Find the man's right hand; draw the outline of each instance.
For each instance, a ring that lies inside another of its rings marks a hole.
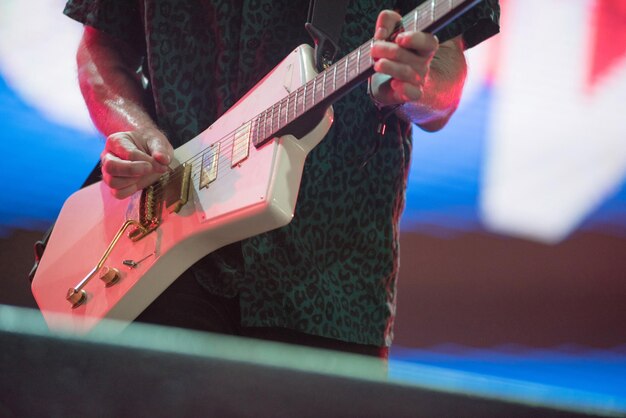
[[[113,195],[119,199],[125,198],[155,182],[161,175],[169,170],[169,165],[172,160],[173,148],[163,133],[155,129],[138,130],[114,133],[108,136],[104,150],[101,155],[103,181],[110,187]]]

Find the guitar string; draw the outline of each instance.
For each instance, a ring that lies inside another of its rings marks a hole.
[[[259,124],[261,117],[270,118],[272,124],[277,117],[278,129],[270,129],[270,134],[266,136],[267,125],[261,128],[263,137],[269,137],[282,128],[280,106],[284,101],[289,106],[293,99],[293,103],[297,108],[297,92],[302,91],[305,97],[302,101],[303,111],[298,115],[298,108],[294,109],[293,119],[289,120],[288,108],[285,114],[288,124],[295,120],[316,104],[314,97],[316,81],[333,70],[336,78],[337,70],[342,64],[346,73],[357,67],[356,76],[361,75],[368,67],[359,72],[362,60],[366,58],[368,66],[374,64],[369,54],[373,40],[370,39],[323,72],[318,74],[294,92],[262,111],[242,126],[249,125],[251,129],[255,129],[255,124]],[[235,140],[235,136],[242,127],[238,127],[225,135],[181,164],[192,164],[192,171],[191,178],[195,180],[200,178],[203,167],[198,164],[216,143],[220,143],[217,162],[217,177],[209,183],[212,183],[224,178],[231,170],[224,170],[229,164],[232,169],[232,155],[241,152],[236,146],[230,146]],[[402,18],[402,27],[423,28],[427,25],[433,23],[454,8],[463,3],[464,0],[448,0],[448,4],[436,3],[433,9],[427,1]],[[162,196],[168,183],[183,175],[179,170],[162,176],[153,186],[153,193]],[[358,51],[365,52],[365,56],[350,60]],[[340,88],[356,77],[349,79],[346,75]],[[250,140],[244,140],[240,146],[250,147]],[[326,98],[326,88],[329,81],[322,82]],[[223,148],[232,149],[231,153],[222,152]],[[307,88],[313,90],[312,96],[308,95]],[[279,112],[274,112],[275,106],[279,106]],[[313,103],[306,103],[309,96]],[[248,159],[251,156],[248,150]],[[419,24],[425,20],[424,25]],[[450,3],[455,3],[453,8]],[[347,60],[348,64],[343,63]]]

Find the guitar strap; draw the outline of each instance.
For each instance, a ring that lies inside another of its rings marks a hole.
[[[321,71],[331,65],[336,56],[339,51],[339,40],[345,17],[347,8],[348,0],[310,0],[307,21],[305,27],[313,39],[315,47],[315,63],[318,71]]]

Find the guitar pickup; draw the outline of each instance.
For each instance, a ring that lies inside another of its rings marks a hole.
[[[203,155],[202,160],[202,164],[200,173],[200,177],[199,188],[202,189],[208,187],[210,183],[211,183],[217,179],[218,168],[218,164],[220,152],[220,142],[215,142],[217,143],[212,144]]]
[[[244,160],[248,158],[252,126],[252,122],[248,122],[241,126],[235,131],[233,139],[232,154],[231,167],[234,167],[241,163]]]

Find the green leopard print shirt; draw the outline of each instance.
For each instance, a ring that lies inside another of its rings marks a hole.
[[[230,245],[211,254],[192,267],[201,284],[212,292],[225,296],[239,296],[243,326],[263,326],[284,327],[316,335],[369,345],[388,346],[391,342],[395,307],[398,264],[398,222],[404,206],[404,196],[412,146],[409,124],[392,117],[388,120],[385,137],[377,135],[377,112],[362,84],[334,105],[335,121],[328,135],[307,157],[294,220],[285,227]],[[132,45],[144,58],[143,71],[150,84],[150,97],[156,121],[175,147],[192,138],[210,125],[295,47],[312,41],[304,28],[309,2],[304,0],[69,0],[64,12],[72,18],[106,32]],[[350,52],[371,38],[379,10],[391,7],[405,14],[421,2],[354,0],[349,3],[340,43],[341,55]],[[485,1],[438,35],[441,41],[463,33],[467,46],[471,47],[497,32],[499,12],[497,1]]]

